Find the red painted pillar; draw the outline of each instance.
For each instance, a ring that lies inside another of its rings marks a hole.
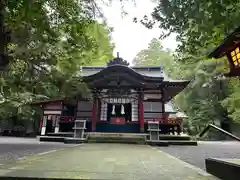
[[[92,111],[92,130],[93,132],[96,131],[96,127],[97,115],[97,100],[95,96],[93,100]]]
[[[143,94],[144,93],[140,92],[139,99],[139,118],[140,128],[140,132],[144,132],[144,111],[143,98]]]

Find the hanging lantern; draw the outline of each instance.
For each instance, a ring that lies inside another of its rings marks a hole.
[[[115,115],[115,105],[113,105],[112,111],[112,115]]]
[[[226,56],[229,63],[230,72],[224,75],[231,77],[233,77],[240,76],[240,27],[238,27],[233,33],[226,37],[222,44],[221,44],[211,52],[208,56],[210,58],[214,58],[218,59],[223,57]]]
[[[123,103],[121,106],[121,114],[125,114],[124,107]]]

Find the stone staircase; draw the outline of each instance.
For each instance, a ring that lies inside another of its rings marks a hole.
[[[91,133],[87,133],[86,138],[88,143],[119,143],[136,144],[145,144],[145,141],[147,134],[133,133],[113,133],[89,132]]]
[[[195,146],[197,145],[197,141],[191,139],[191,137],[187,135],[168,135],[160,134],[158,140],[152,140],[148,138],[150,137],[147,137],[147,141],[146,139],[147,144],[157,146],[167,146],[172,145],[191,146]]]
[[[77,144],[82,143],[86,141],[86,136],[85,132],[86,128],[86,120],[75,120],[75,124],[73,128],[73,132],[64,132],[52,133],[48,133],[47,136],[39,136],[39,141],[52,142],[62,142],[68,144]]]
[[[91,143],[117,143],[138,144],[146,144],[158,146],[180,145],[197,145],[197,141],[193,141],[190,136],[186,135],[166,135],[160,134],[158,140],[150,140],[149,138],[149,134],[139,133],[116,133],[94,132],[86,132],[83,139],[77,139],[73,140],[74,138],[74,133],[72,132],[60,132],[58,133],[48,133],[47,136],[40,136],[37,138],[41,141],[50,142],[75,143],[84,143],[82,142]]]
[[[48,136],[60,137],[58,136],[62,137],[73,137],[74,133],[75,132],[60,132],[56,133],[47,133],[47,137]]]
[[[177,135],[161,134],[162,131],[160,127],[159,126],[159,122],[149,121],[148,123],[148,127],[147,132],[148,130],[148,136],[147,134],[146,140],[147,144],[152,145],[161,146],[178,145],[197,145],[197,141],[195,141],[191,140],[191,137],[187,135]]]
[[[64,142],[64,140],[68,138],[72,138],[74,134],[73,132],[61,132],[57,133],[49,133],[45,136],[42,136],[36,137],[40,140],[38,141],[45,142]]]
[[[36,138],[40,140],[38,141],[45,142],[61,142],[67,144],[71,143],[75,144],[82,143],[86,141],[85,139],[75,138],[74,137],[74,133],[72,132],[73,133],[65,132],[61,132],[57,133],[48,133],[47,136],[40,136]]]
[[[170,145],[194,145],[192,146],[197,145],[197,141],[191,139],[191,137],[187,135],[160,135],[159,138],[160,141],[163,142],[167,142],[169,146]]]

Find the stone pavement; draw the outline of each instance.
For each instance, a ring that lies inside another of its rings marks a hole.
[[[0,164],[3,164],[18,160],[25,156],[34,155],[43,153],[47,151],[49,151],[75,146],[72,144],[68,144],[68,145],[60,143],[48,142],[40,142],[35,138],[22,138],[10,137],[6,137],[0,136]]]
[[[5,176],[41,177],[58,178],[87,179],[109,179],[154,180],[156,179],[165,180],[217,180],[218,179],[208,174],[203,170],[196,168],[152,147],[145,145],[112,144],[85,144],[74,147],[62,149],[57,151],[36,156],[29,156],[24,159],[11,164],[7,164],[0,166],[0,175]]]

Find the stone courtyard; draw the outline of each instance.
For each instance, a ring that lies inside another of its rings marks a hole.
[[[188,180],[192,179],[197,180],[213,180],[217,179],[199,168],[197,168],[178,159],[153,147],[144,145],[113,144],[84,144],[78,146],[61,149],[56,151],[40,155],[36,155],[28,156],[21,160],[0,166],[0,173],[2,177],[11,176],[51,178],[61,178],[84,179],[127,179],[138,180],[142,179],[151,180],[159,179],[164,180]]]

